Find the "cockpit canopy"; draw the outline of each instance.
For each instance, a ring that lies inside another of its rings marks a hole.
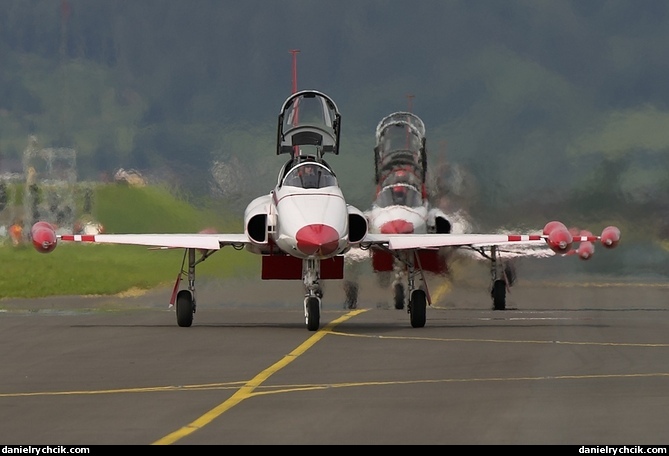
[[[383,119],[379,124],[376,131],[376,143],[383,155],[400,150],[407,150],[417,152],[423,147],[423,140],[425,137],[425,129],[421,120],[416,116],[410,113],[405,113],[395,113]]]
[[[412,186],[419,189],[422,185],[422,176],[417,175],[414,167],[404,165],[406,166],[397,166],[396,168],[392,168],[391,172],[383,176],[385,178],[378,184],[383,187],[400,184]]]
[[[330,186],[338,186],[337,181],[333,172],[322,164],[314,161],[305,161],[298,164],[288,171],[283,181],[283,185],[303,188],[307,189],[318,188],[322,188]]]
[[[423,206],[423,200],[421,192],[416,187],[408,185],[398,184],[384,187],[377,196],[374,204],[379,207],[386,207],[395,205],[399,205],[411,207],[418,207]]]
[[[289,153],[294,156],[301,155],[314,155],[321,158],[324,153],[339,154],[340,115],[334,101],[326,95],[320,92],[312,90],[304,90],[293,94],[285,101],[278,119],[277,154]]]
[[[382,185],[388,176],[401,169],[410,170],[418,179],[421,183],[425,183],[426,173],[426,150],[425,127],[421,119],[417,116],[408,112],[396,112],[382,119],[376,130],[376,144],[374,149],[375,157],[375,177],[376,183]]]
[[[416,115],[412,113],[399,111],[391,114],[383,118],[376,127],[376,144],[379,145],[382,143],[383,137],[394,129],[393,127],[398,127],[415,137],[420,141],[425,137],[426,130],[423,121]],[[415,146],[420,146],[420,143],[416,143]]]

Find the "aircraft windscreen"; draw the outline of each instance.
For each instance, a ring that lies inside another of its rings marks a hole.
[[[420,192],[415,187],[404,185],[394,185],[383,188],[376,198],[375,203],[378,207],[386,207],[396,205],[401,205],[411,207],[419,207],[423,205],[423,200]]]
[[[387,187],[393,185],[407,185],[419,188],[422,182],[420,177],[417,173],[416,168],[407,165],[395,166],[394,167],[392,161],[387,168],[383,170],[385,174],[383,179],[380,183],[382,187]]]
[[[420,149],[422,145],[420,137],[416,135],[414,130],[405,125],[399,124],[388,126],[384,131],[380,137],[381,154],[385,154],[400,150],[407,150],[416,151]]]
[[[333,131],[333,121],[335,117],[335,113],[322,98],[318,97],[299,97],[295,99],[284,117],[283,131],[287,131],[293,128],[301,126],[314,126],[323,128],[327,131]]]
[[[288,172],[282,184],[290,186],[304,188],[322,188],[330,186],[336,186],[337,182],[336,178],[332,172],[324,166],[316,163],[304,163],[298,165]]]

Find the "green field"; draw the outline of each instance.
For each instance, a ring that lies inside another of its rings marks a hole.
[[[8,239],[0,247],[0,263],[4,265],[0,280],[0,298],[29,298],[60,295],[110,295],[136,288],[143,290],[174,283],[181,266],[184,253],[184,249],[156,250],[141,246],[68,243],[61,242],[55,250],[48,254],[39,253],[29,243],[14,247]],[[106,233],[161,233],[196,232],[211,227],[220,232],[238,232],[242,229],[241,216],[211,205],[199,208],[173,196],[168,190],[156,187],[135,188],[116,184],[108,184],[95,187],[92,217],[103,224]],[[259,270],[259,258],[248,252],[224,248],[196,267],[198,277],[223,277],[251,275]]]

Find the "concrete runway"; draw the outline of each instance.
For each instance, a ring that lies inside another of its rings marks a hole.
[[[363,286],[358,310],[344,310],[340,280],[326,283],[321,330],[312,333],[305,328],[300,282],[231,281],[199,284],[198,308],[192,328],[178,328],[174,311],[167,307],[170,290],[163,289],[132,297],[74,297],[0,301],[0,442],[6,445],[187,444],[466,444],[665,445],[669,444],[669,284],[584,278],[574,282],[518,281],[507,298],[507,311],[492,311],[485,277],[432,282],[433,303],[424,328],[411,328],[406,311],[392,309],[390,291]]]

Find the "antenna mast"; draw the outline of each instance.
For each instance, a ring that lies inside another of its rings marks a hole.
[[[411,94],[407,94],[406,96],[408,101],[408,112],[412,113],[412,101],[414,97],[415,99],[415,95]]]
[[[295,94],[297,91],[297,54],[301,50],[295,49],[289,51],[292,55],[292,94]],[[293,125],[297,126],[299,121],[298,118],[298,109],[300,108],[296,105],[295,109],[293,121]],[[296,157],[300,154],[299,146],[293,146],[293,156]]]
[[[297,49],[292,49],[294,50],[289,51],[292,55],[292,92],[293,94],[297,92],[297,54],[301,51]]]

